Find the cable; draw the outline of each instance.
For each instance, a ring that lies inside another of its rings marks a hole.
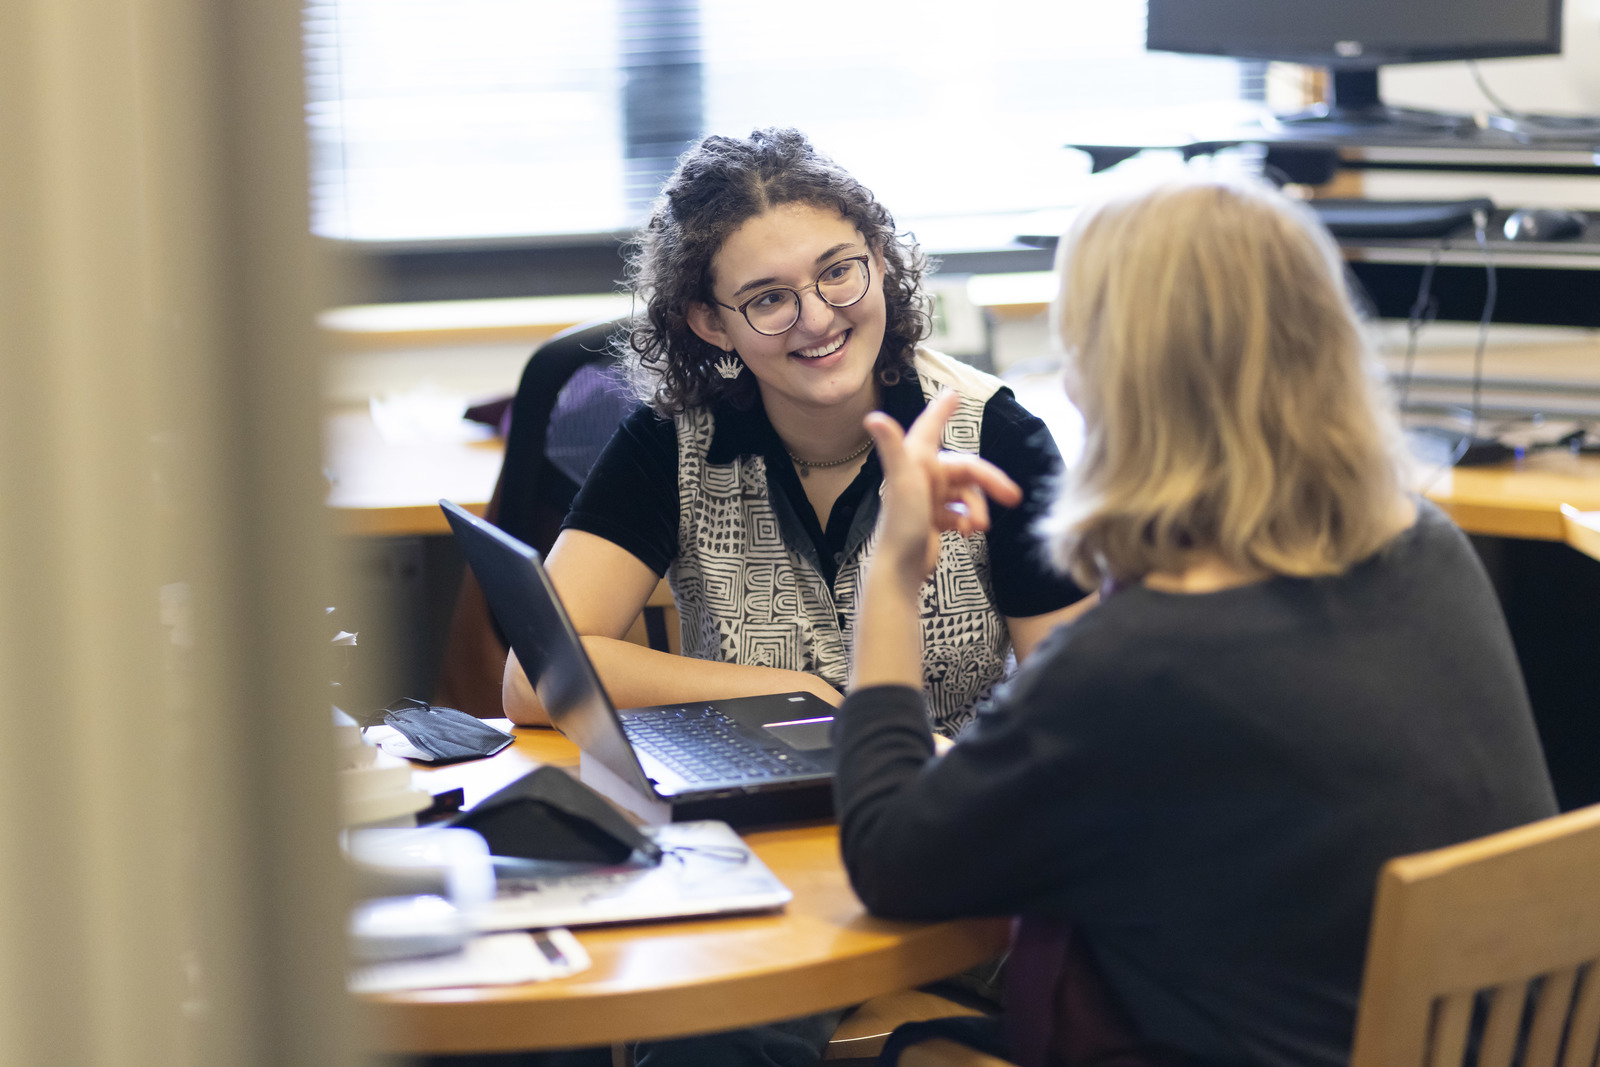
[[[1480,318],[1478,338],[1474,356],[1470,435],[1476,436],[1479,424],[1481,409],[1482,365],[1488,337],[1488,333],[1497,300],[1497,276],[1493,253],[1487,238],[1488,213],[1480,209],[1473,212],[1473,219],[1476,241],[1485,258],[1486,282],[1486,298]]]
[[[1483,76],[1476,60],[1468,60],[1466,64],[1479,89],[1488,101],[1504,116],[1521,120],[1529,117],[1510,106],[1492,90]]]
[[[1440,260],[1448,239],[1441,239],[1433,249],[1429,260],[1422,273],[1417,296],[1410,311],[1407,324],[1407,345],[1402,369],[1398,407],[1402,416],[1409,411],[1409,392],[1420,330],[1437,315],[1437,302],[1432,298],[1431,289],[1434,272]]]
[[[1467,66],[1478,88],[1483,95],[1508,123],[1493,123],[1516,135],[1527,136],[1524,126],[1547,132],[1562,132],[1580,135],[1590,133],[1600,134],[1600,116],[1579,115],[1575,116],[1547,115],[1524,112],[1510,106],[1489,86],[1476,61],[1468,59]]]
[[[1471,436],[1461,438],[1454,448],[1450,456],[1438,465],[1432,473],[1419,486],[1415,491],[1417,496],[1422,497],[1428,494],[1443,474],[1450,470],[1463,458],[1471,444]]]
[[[663,855],[686,864],[691,858],[702,858],[730,864],[743,865],[749,861],[751,855],[747,849],[732,846],[710,845],[680,845],[663,848]]]
[[[1445,472],[1450,470],[1465,456],[1477,434],[1481,416],[1482,370],[1489,329],[1497,301],[1497,280],[1496,267],[1487,237],[1488,213],[1480,208],[1472,214],[1475,239],[1485,258],[1486,282],[1486,297],[1480,316],[1478,337],[1474,355],[1469,430],[1452,449],[1451,454],[1422,482],[1417,492],[1424,496]],[[1402,374],[1400,409],[1402,415],[1407,412],[1409,388],[1418,336],[1423,325],[1431,319],[1438,309],[1431,293],[1433,275],[1448,239],[1435,247],[1424,269],[1417,296],[1408,318],[1408,343]]]

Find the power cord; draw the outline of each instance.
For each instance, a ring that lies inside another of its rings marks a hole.
[[[685,864],[696,858],[736,865],[744,865],[750,860],[749,850],[732,846],[708,845],[680,845],[663,848],[663,855]]]
[[[1472,219],[1476,244],[1484,257],[1486,276],[1486,296],[1480,315],[1472,372],[1469,431],[1452,446],[1450,454],[1424,481],[1418,491],[1425,495],[1444,473],[1459,463],[1473,445],[1481,423],[1483,364],[1490,327],[1498,298],[1498,282],[1493,250],[1488,240],[1489,213],[1480,208],[1474,212]],[[1399,407],[1402,416],[1409,412],[1409,392],[1420,333],[1425,325],[1435,320],[1438,308],[1431,290],[1435,273],[1448,243],[1447,237],[1433,247],[1420,279],[1417,295],[1409,312],[1407,324],[1407,346],[1401,373]]]
[[[1413,375],[1415,357],[1422,328],[1437,316],[1437,303],[1431,293],[1432,280],[1448,239],[1441,239],[1433,248],[1422,273],[1416,298],[1410,310],[1407,323],[1407,346],[1403,362],[1398,406],[1402,416],[1409,412],[1409,390]]]
[[[1426,496],[1442,476],[1453,468],[1465,455],[1471,444],[1471,436],[1462,438],[1454,447],[1450,455],[1438,465],[1426,479],[1422,481],[1416,490],[1417,496]]]
[[[1476,437],[1481,413],[1482,366],[1490,327],[1497,300],[1497,272],[1493,253],[1487,238],[1488,213],[1480,208],[1472,213],[1476,241],[1485,259],[1486,283],[1486,298],[1480,318],[1478,338],[1474,356],[1470,434]]]

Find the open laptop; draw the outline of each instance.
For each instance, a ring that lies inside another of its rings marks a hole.
[[[554,724],[582,751],[581,780],[651,822],[717,819],[740,825],[831,816],[834,757],[830,736],[834,707],[809,693],[787,693],[618,710],[607,695],[535,549],[450,502],[439,502],[500,626]]]

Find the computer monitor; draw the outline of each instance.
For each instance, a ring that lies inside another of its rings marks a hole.
[[[1562,46],[1562,0],[1148,0],[1147,48],[1155,50],[1294,62],[1328,68],[1332,81],[1328,102],[1311,112],[1285,119],[1348,127],[1413,126],[1448,128],[1465,123],[1466,117],[1391,108],[1383,105],[1378,92],[1378,66],[1390,64],[1560,53]]]

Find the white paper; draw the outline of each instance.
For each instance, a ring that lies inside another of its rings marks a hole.
[[[385,444],[432,443],[450,443],[488,439],[496,432],[493,428],[464,419],[468,404],[464,398],[441,391],[428,382],[410,391],[402,394],[369,398],[369,409],[372,420]]]
[[[534,933],[503,933],[474,937],[459,953],[366,965],[351,969],[348,981],[349,990],[358,993],[379,993],[423,989],[517,984],[558,978],[588,969],[591,962],[585,950],[567,929],[558,928]]]

